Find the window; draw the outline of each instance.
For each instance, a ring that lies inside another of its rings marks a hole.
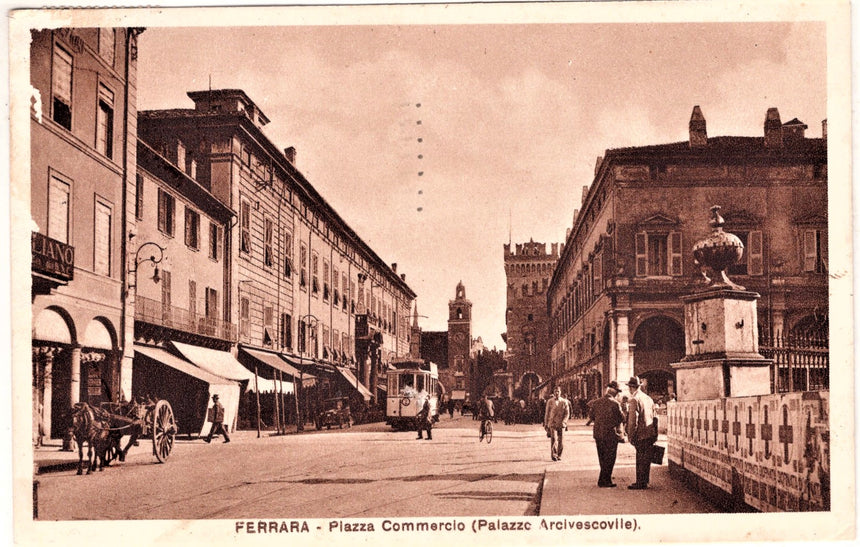
[[[828,269],[828,256],[827,231],[820,229],[807,229],[803,231],[803,272],[827,273]]]
[[[283,313],[281,315],[281,323],[280,338],[282,347],[291,350],[292,348],[292,338],[291,315]]]
[[[348,304],[347,301],[349,297],[349,293],[347,275],[345,272],[342,272],[341,283],[342,288],[343,292],[342,306],[342,310],[346,312]]]
[[[192,280],[189,280],[189,310],[192,320],[194,319],[197,313],[196,288],[196,281]]]
[[[115,46],[116,40],[115,29],[111,28],[99,28],[98,44],[99,54],[109,66],[113,67],[115,62]]]
[[[214,320],[218,318],[218,294],[216,289],[206,287],[205,314],[208,319]]]
[[[243,199],[240,206],[240,251],[247,254],[251,252],[251,244],[250,229],[251,219],[250,221],[251,214],[250,203]]]
[[[210,221],[209,228],[209,258],[218,261],[222,253],[222,227]]]
[[[678,232],[658,233],[638,232],[635,239],[636,265],[636,276],[682,276],[682,257],[681,253],[682,243],[682,234]]]
[[[728,275],[763,275],[763,251],[762,232],[754,230],[753,231],[741,230],[727,230],[738,237],[744,245],[744,251],[740,261],[728,267],[727,272]]]
[[[200,217],[199,213],[186,206],[185,211],[185,243],[188,247],[196,250],[199,249],[200,231]]]
[[[300,248],[300,287],[305,288],[307,284],[307,248],[303,243]]]
[[[600,294],[602,290],[602,255],[596,255],[593,260],[593,265],[591,270],[592,276],[592,283],[594,297]]]
[[[136,178],[136,192],[135,215],[138,220],[142,220],[143,216],[143,209],[144,187],[144,178],[141,173],[137,173]]]
[[[341,335],[341,341],[342,347],[341,345],[342,352],[346,355],[351,355],[352,353],[350,349],[349,340],[349,335],[344,331]]]
[[[111,207],[107,204],[101,201],[97,201],[95,213],[94,264],[94,272],[100,275],[111,276],[111,246],[112,214]]]
[[[72,104],[72,71],[73,57],[64,49],[55,43],[53,55],[52,80],[52,120],[68,130],[71,130]]]
[[[103,85],[99,84],[97,113],[96,146],[96,150],[108,158],[113,158],[113,137],[114,115],[114,96],[113,92]]]
[[[319,257],[315,252],[312,257],[312,293],[319,293],[319,274],[318,270],[319,262]]]
[[[274,343],[273,336],[273,307],[270,305],[265,305],[263,311],[263,323],[264,327],[263,331],[263,345],[271,347]]]
[[[292,234],[286,230],[284,233],[284,277],[288,279],[291,277],[293,267],[292,258],[293,254],[292,245]]]
[[[174,236],[175,212],[175,199],[169,194],[161,189],[158,190],[158,229],[170,237]]]
[[[339,283],[340,281],[339,272],[336,267],[332,267],[332,273],[331,280],[332,278],[333,299],[333,303],[335,307],[339,306],[340,302],[340,298]]]
[[[328,260],[323,259],[323,297],[324,301],[329,301],[330,285],[330,266]]]
[[[273,222],[267,218],[264,221],[265,232],[264,233],[264,263],[266,267],[272,267],[274,263],[273,250]]]
[[[242,297],[240,300],[240,320],[239,318],[240,335],[246,338],[250,336],[250,300],[246,297]]]
[[[69,243],[70,198],[70,184],[58,178],[52,173],[50,178],[48,212],[48,237],[64,243]]]

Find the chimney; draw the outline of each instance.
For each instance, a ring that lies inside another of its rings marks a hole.
[[[581,201],[582,204],[584,204],[586,200],[587,194],[588,196],[589,186],[585,184],[582,188]]]
[[[391,266],[392,271],[395,273],[397,273],[397,263],[392,263]]]
[[[402,281],[406,282],[406,275],[405,273],[401,273],[400,276]]]
[[[795,118],[790,121],[785,123],[783,126],[783,138],[786,145],[793,144],[802,141],[805,137],[805,131],[808,127],[808,126],[796,118]]]
[[[292,146],[284,149],[284,154],[287,160],[291,165],[295,166],[296,158],[296,148]]]
[[[699,105],[695,105],[693,109],[689,123],[689,142],[690,148],[703,148],[707,146],[707,142],[706,121],[701,110]]]
[[[823,119],[825,120],[822,120],[822,138],[827,139],[827,119]]]
[[[594,174],[597,175],[601,166],[603,161],[603,157],[598,155],[595,163]]]
[[[556,257],[558,256],[558,243],[552,243],[551,246],[552,251],[552,255]]]
[[[782,124],[780,118],[779,113],[777,108],[769,108],[766,115],[766,119],[764,123],[764,147],[770,149],[781,149],[783,144],[782,129]]]

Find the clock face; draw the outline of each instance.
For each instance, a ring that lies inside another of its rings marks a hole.
[[[461,342],[465,339],[465,335],[462,333],[456,333],[454,336],[455,340],[459,342]]]

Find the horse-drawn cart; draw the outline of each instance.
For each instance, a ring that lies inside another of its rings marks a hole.
[[[87,473],[92,472],[93,464],[101,460],[100,468],[116,458],[123,462],[130,447],[137,444],[138,439],[149,436],[152,440],[153,454],[161,464],[170,456],[178,429],[171,405],[167,400],[149,401],[144,403],[134,402],[123,403],[103,402],[97,408],[85,403],[76,403],[72,412],[74,437],[78,445],[79,455],[78,475],[82,473],[83,447],[85,441],[89,446],[88,455],[89,465]],[[130,436],[125,448],[121,448],[121,439],[126,435]],[[92,460],[94,451],[96,460]]]

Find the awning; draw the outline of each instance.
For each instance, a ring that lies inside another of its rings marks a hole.
[[[362,394],[365,400],[369,400],[372,396],[371,392],[362,384],[358,381],[354,374],[348,368],[336,366],[335,369],[354,387]]]
[[[212,373],[235,381],[254,380],[254,374],[241,364],[230,352],[214,350],[213,349],[176,342],[171,342],[176,349],[187,359],[202,368]]]
[[[198,379],[208,384],[207,408],[212,405],[211,395],[218,394],[225,411],[224,423],[228,426],[231,431],[235,429],[238,413],[240,394],[240,387],[237,382],[211,373],[161,348],[155,348],[134,344],[134,352],[155,361]],[[211,426],[205,419],[198,434],[203,435],[208,433]],[[177,401],[172,402],[176,405]]]
[[[278,354],[242,347],[241,351],[248,354],[251,357],[271,367],[287,374],[292,381],[299,378],[302,373],[283,359]]]

